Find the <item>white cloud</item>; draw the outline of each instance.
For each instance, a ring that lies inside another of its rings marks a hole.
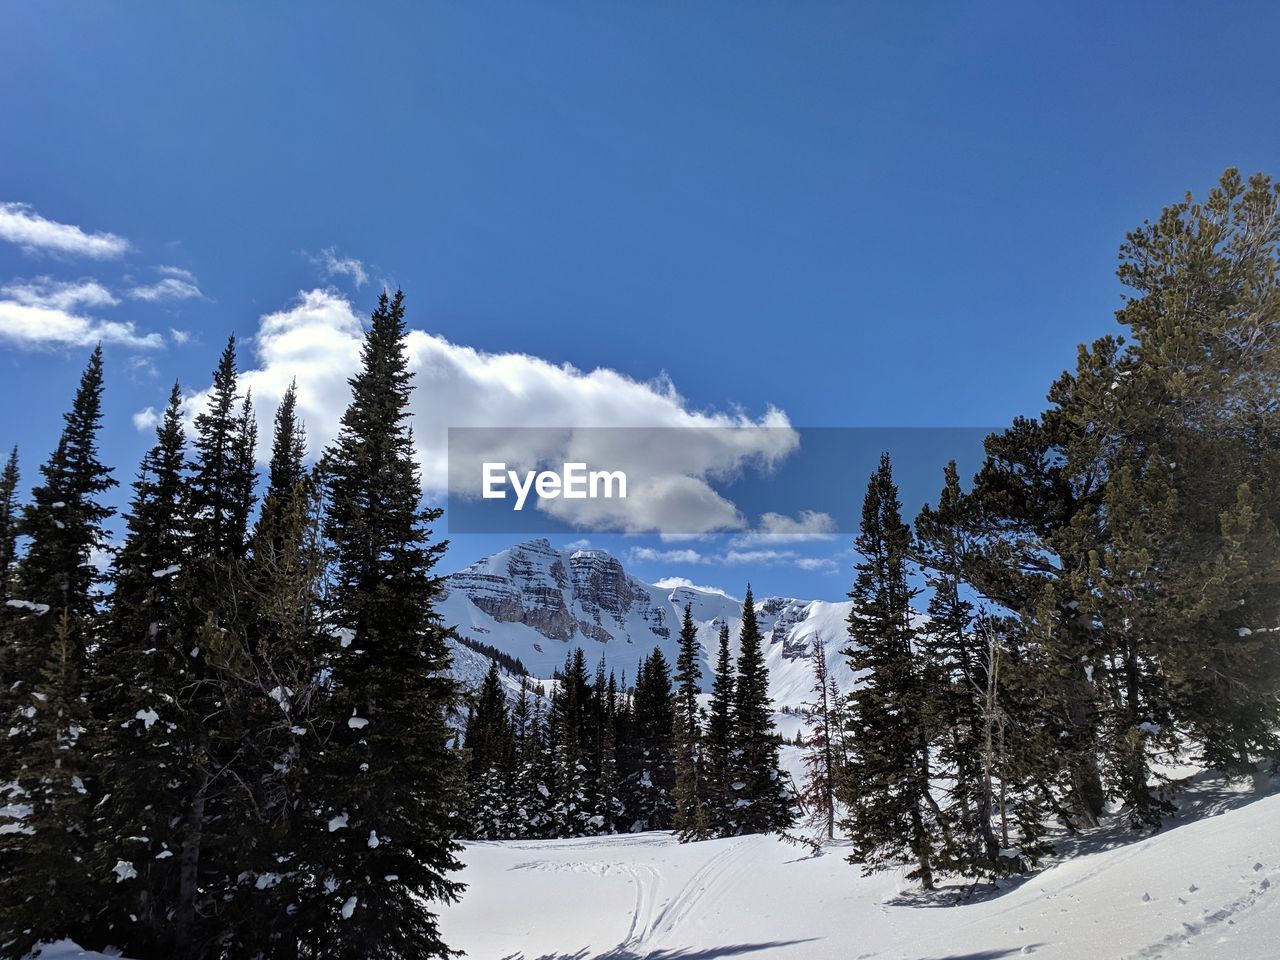
[[[129,290],[129,296],[134,299],[150,302],[202,298],[203,294],[194,280],[176,276],[167,276],[154,283],[135,286]]]
[[[191,335],[189,331],[182,330],[175,328],[170,328],[169,334],[172,341],[179,346],[187,344],[191,340]]]
[[[44,252],[80,256],[101,260],[120,258],[130,249],[129,242],[122,237],[106,232],[88,233],[77,226],[50,220],[36,213],[29,205],[11,202],[0,202],[0,239],[17,245],[30,252]]]
[[[712,562],[712,558],[704,555],[698,551],[690,549],[660,550],[648,547],[633,547],[629,552],[629,559],[633,562],[655,562],[689,564],[706,564]]]
[[[368,275],[363,263],[359,260],[351,257],[339,257],[336,253],[336,248],[332,246],[321,251],[320,256],[313,259],[320,268],[325,279],[331,279],[337,276],[349,276],[358,290],[368,282]]]
[[[194,284],[197,282],[194,274],[188,269],[170,265],[160,265],[155,268],[155,271],[165,276],[169,276],[188,281]]]
[[[91,279],[75,281],[60,281],[47,277],[38,277],[28,280],[18,280],[0,288],[0,296],[25,306],[36,306],[65,311],[72,310],[80,306],[89,307],[115,306],[119,302],[106,287]]]
[[[132,416],[132,423],[139,432],[155,428],[161,421],[161,415],[154,407],[150,406],[136,412]]]
[[[709,414],[691,411],[668,379],[642,383],[610,369],[584,371],[525,354],[482,352],[412,328],[406,337],[410,365],[416,375],[412,404],[415,437],[425,486],[435,497],[445,490],[449,474],[448,428],[453,427],[539,427],[535,440],[514,432],[507,450],[484,449],[484,459],[505,459],[510,466],[576,459],[645,477],[629,489],[627,500],[572,500],[571,505],[590,504],[595,511],[573,517],[632,532],[668,529],[691,532],[744,528],[746,519],[708,484],[708,478],[729,474],[754,461],[767,465],[790,453],[798,441],[784,414],[771,409],[757,421],[740,414]],[[262,317],[253,344],[257,363],[242,353],[242,386],[252,390],[266,436],[278,400],[296,376],[299,408],[316,452],[332,440],[349,397],[348,379],[358,368],[364,325],[349,301],[335,289],[316,289],[300,293],[294,305]],[[681,427],[702,429],[630,432],[619,427]],[[540,501],[540,507],[553,515],[565,500]],[[191,414],[205,401],[200,394],[187,404]]]
[[[590,540],[583,538],[569,542],[565,545],[565,549],[572,550],[584,550],[590,548],[591,544]]]
[[[20,347],[35,348],[50,346],[91,346],[99,342],[123,345],[143,349],[153,349],[162,346],[163,339],[156,333],[140,334],[131,322],[110,321],[87,316],[50,306],[0,299],[0,337]]]
[[[765,549],[753,550],[739,550],[731,549],[722,553],[701,552],[690,548],[682,549],[658,549],[639,545],[628,550],[629,562],[639,562],[728,566],[767,566],[790,565],[806,571],[831,571],[837,569],[836,561],[826,558],[803,556],[794,551]],[[673,583],[684,578],[667,578]],[[661,582],[654,585],[662,586]]]
[[[811,557],[797,557],[794,562],[796,567],[802,570],[809,571],[834,572],[838,570],[839,566],[834,559],[829,558]]]
[[[796,518],[768,511],[762,515],[757,528],[737,536],[732,542],[732,546],[741,547],[763,544],[782,544],[832,540],[838,525],[828,513],[804,509]]]

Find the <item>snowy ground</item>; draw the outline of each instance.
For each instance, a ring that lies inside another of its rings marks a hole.
[[[817,856],[771,837],[748,837],[681,845],[665,834],[533,842],[474,843],[467,846],[464,879],[471,887],[462,902],[446,911],[442,922],[447,941],[476,960],[709,960],[735,957],[806,960],[988,960],[1026,955],[1055,960],[1179,957],[1188,960],[1270,960],[1280,954],[1280,796],[1257,800],[1220,783],[1204,782],[1189,796],[1187,816],[1157,836],[1131,843],[1122,831],[1105,830],[1080,842],[1077,855],[1051,866],[1020,885],[962,903],[956,888],[925,899],[893,874],[862,878],[837,845]]]
[[[1030,955],[1046,960],[1274,960],[1280,953],[1280,795],[1256,800],[1242,788],[1200,777],[1182,799],[1183,814],[1161,834],[1134,842],[1122,828],[1105,828],[1063,850],[1064,858],[1019,885],[961,900],[962,889],[953,887],[926,898],[891,873],[863,879],[837,844],[818,856],[772,837],[748,837],[681,845],[663,833],[572,840],[468,844],[465,851],[467,892],[462,902],[445,910],[441,925],[447,941],[474,960],[835,960],[992,960]],[[43,960],[98,957],[65,944],[46,949]]]

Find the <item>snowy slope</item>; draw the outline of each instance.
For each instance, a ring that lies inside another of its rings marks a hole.
[[[705,690],[709,690],[721,623],[729,623],[735,657],[742,602],[719,593],[684,586],[667,589],[648,584],[628,574],[619,560],[600,550],[559,551],[543,538],[506,549],[444,579],[445,595],[439,607],[442,618],[464,636],[492,646],[520,660],[535,677],[548,677],[563,664],[567,651],[581,646],[592,668],[603,656],[609,668],[634,679],[638,662],[656,646],[674,664],[684,606],[690,603],[703,653]],[[808,699],[813,682],[811,654],[816,644],[823,645],[837,681],[848,690],[852,677],[839,650],[848,644],[845,622],[850,604],[758,596],[755,610],[765,639],[771,694],[776,707],[796,707]],[[469,662],[459,672],[467,680],[475,670],[475,664]]]
[[[469,893],[442,917],[445,938],[475,960],[558,960],[758,957],[762,960],[928,960],[980,960],[1030,955],[1052,960],[1113,960],[1166,957],[1190,960],[1268,960],[1280,955],[1280,829],[1280,797],[1273,797],[1177,826],[1151,838],[1126,844],[1123,832],[1104,832],[1090,840],[1096,849],[1055,864],[1019,886],[982,900],[960,904],[953,889],[927,902],[891,873],[864,879],[835,846],[819,857],[771,837],[746,837],[681,845],[658,833],[601,838],[468,844],[464,855]]]

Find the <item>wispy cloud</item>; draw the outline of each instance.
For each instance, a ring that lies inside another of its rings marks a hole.
[[[165,276],[157,282],[150,284],[136,285],[129,290],[128,295],[133,299],[149,302],[169,301],[200,298],[204,296],[191,272],[174,268],[161,268],[162,271],[175,271],[172,275]]]
[[[94,307],[115,306],[120,302],[108,289],[95,280],[59,281],[44,276],[31,279],[15,281],[0,288],[0,296],[26,306],[39,306],[60,310],[73,310],[78,307]]]
[[[806,571],[825,572],[837,569],[836,561],[828,558],[805,556],[791,550],[759,549],[751,550],[730,549],[724,552],[704,552],[690,548],[678,549],[658,549],[650,547],[639,546],[629,549],[628,558],[630,562],[649,562],[691,565],[744,566],[748,565],[761,566],[791,565]],[[667,578],[673,582],[683,578]]]
[[[12,202],[0,202],[0,240],[15,244],[27,251],[79,256],[101,260],[116,259],[124,255],[130,248],[129,242],[123,237],[107,232],[86,232],[78,226],[48,219],[37,213],[27,204]]]
[[[317,263],[326,279],[331,279],[337,276],[346,276],[350,278],[358,289],[368,282],[368,274],[363,263],[358,259],[351,257],[340,257],[336,252],[336,248],[331,246],[322,250],[319,256],[312,259]]]
[[[694,549],[685,549],[663,550],[647,547],[634,547],[629,552],[629,556],[632,561],[689,564],[708,564],[713,562],[713,558]]]
[[[133,323],[109,320],[89,315],[87,309],[117,305],[119,301],[102,285],[92,280],[65,282],[42,277],[30,280],[15,281],[0,289],[0,339],[22,348],[33,349],[62,346],[88,346],[100,342],[152,350],[163,345],[163,337],[154,333],[141,334]]]
[[[122,345],[142,349],[154,349],[163,346],[163,338],[157,333],[140,334],[132,322],[110,321],[44,305],[26,304],[11,300],[0,299],[0,337],[19,347],[34,349],[55,346],[90,346],[99,342]]]
[[[736,536],[732,542],[734,547],[744,547],[763,544],[774,545],[829,540],[833,538],[837,527],[835,520],[827,513],[805,509],[796,518],[768,511],[762,515],[757,528]]]

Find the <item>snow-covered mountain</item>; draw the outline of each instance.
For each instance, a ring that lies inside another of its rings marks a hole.
[[[602,550],[559,551],[545,539],[535,539],[499,552],[445,578],[439,613],[459,634],[519,659],[534,676],[547,678],[562,665],[569,650],[581,646],[592,666],[603,656],[608,668],[633,679],[639,661],[656,646],[674,664],[684,607],[690,604],[703,654],[703,689],[709,691],[721,624],[728,622],[735,657],[741,618],[741,600],[716,592],[685,586],[662,588],[629,575],[619,560]],[[818,643],[825,647],[831,671],[845,690],[853,679],[840,649],[847,645],[846,621],[850,603],[757,596],[755,606],[766,649],[771,695],[777,708],[797,706],[808,699],[813,682],[812,653]],[[473,651],[460,647],[455,666],[462,679],[470,679],[481,662]]]

